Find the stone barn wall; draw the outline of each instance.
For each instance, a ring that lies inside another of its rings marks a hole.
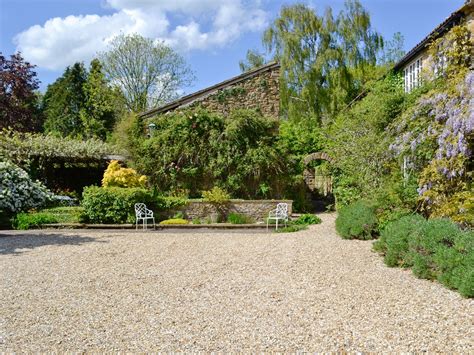
[[[187,107],[194,107],[201,106],[209,111],[222,114],[227,115],[236,109],[254,109],[261,112],[265,116],[279,118],[279,70],[273,70],[267,71],[238,83],[233,84],[192,103]]]
[[[147,118],[173,111],[190,108],[202,107],[211,112],[221,114],[225,116],[237,109],[254,109],[261,112],[265,116],[278,119],[280,114],[279,106],[280,102],[279,90],[280,86],[279,75],[280,67],[278,63],[271,63],[252,70],[235,77],[181,98],[168,104],[146,112],[139,116],[143,118]]]

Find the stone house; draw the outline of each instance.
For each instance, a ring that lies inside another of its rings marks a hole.
[[[435,73],[440,70],[442,71],[445,61],[442,56],[437,58],[435,63],[428,53],[428,48],[432,42],[442,37],[453,27],[460,24],[465,24],[471,33],[471,38],[474,38],[474,4],[473,0],[467,0],[463,6],[453,13],[440,24],[428,35],[412,49],[394,66],[394,70],[403,73],[404,77],[405,92],[409,92],[414,88],[420,85],[422,78],[422,72],[428,71],[429,73],[434,70]]]
[[[279,106],[280,102],[279,89],[279,76],[280,64],[273,62],[241,74],[237,76],[191,94],[187,95],[160,107],[145,112],[140,115],[141,118],[147,118],[176,110],[195,107],[199,106],[213,112],[222,114],[226,117],[232,110],[243,108],[254,109],[262,113],[264,116],[278,119],[280,114]]]

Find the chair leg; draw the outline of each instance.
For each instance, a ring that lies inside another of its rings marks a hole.
[[[278,230],[278,217],[276,220],[276,230]]]
[[[153,216],[153,228],[155,231],[156,227],[155,223],[155,219]]]
[[[136,230],[138,230],[138,219],[136,219]]]
[[[267,218],[266,223],[267,221],[266,226],[266,230],[268,233],[269,225],[269,218]]]

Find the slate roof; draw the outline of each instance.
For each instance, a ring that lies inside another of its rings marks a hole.
[[[418,56],[421,51],[428,47],[431,42],[436,39],[440,37],[450,29],[454,26],[458,24],[462,18],[464,18],[469,10],[472,11],[474,4],[472,0],[467,2],[460,8],[454,12],[449,16],[440,24],[428,35],[405,55],[394,67],[394,70],[399,70],[416,57]]]

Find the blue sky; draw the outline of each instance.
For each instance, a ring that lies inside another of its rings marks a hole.
[[[78,61],[89,62],[95,52],[105,49],[107,40],[119,33],[137,32],[146,36],[163,40],[177,50],[186,58],[196,75],[196,82],[192,87],[185,89],[187,93],[200,89],[239,74],[238,62],[245,57],[247,49],[262,49],[261,33],[277,15],[282,4],[293,4],[295,1],[263,0],[31,0],[0,0],[0,51],[8,56],[20,48],[26,59],[36,66],[42,89],[61,75],[66,66]],[[405,49],[409,50],[452,12],[461,7],[465,0],[360,0],[370,12],[373,26],[386,38],[391,38],[394,32],[400,31],[405,36]],[[344,0],[313,0],[303,2],[322,12],[327,6],[331,6],[336,14],[341,8]]]

